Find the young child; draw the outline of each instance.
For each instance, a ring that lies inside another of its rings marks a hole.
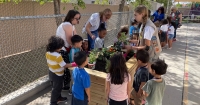
[[[84,39],[83,42],[82,47],[83,51],[87,53],[88,55],[89,53],[89,48],[88,43],[88,39]]]
[[[88,105],[88,104],[90,101],[90,78],[89,74],[85,71],[84,67],[88,64],[88,60],[87,55],[84,51],[80,51],[80,52],[75,53],[74,58],[74,60],[78,66],[79,67],[74,68],[72,75],[73,77],[74,83],[72,89],[72,98],[71,105]]]
[[[131,24],[130,28],[129,29],[129,33],[130,37],[133,36],[134,32],[135,34],[137,30],[137,22],[135,21],[134,20]]]
[[[171,17],[167,17],[167,18],[169,22],[168,35],[168,49],[171,49],[172,47],[172,40],[173,42],[175,28],[174,28],[176,24],[173,22],[171,22]]]
[[[129,73],[125,62],[126,62],[125,58],[123,57],[122,53],[116,52],[110,59],[110,65],[109,72],[106,79],[107,83],[106,91],[109,105],[128,105],[129,97],[130,99],[131,83],[131,77]]]
[[[69,56],[70,62],[74,62],[74,54],[77,52],[79,52],[82,45],[83,38],[81,36],[77,35],[74,35],[71,37],[72,47],[70,51],[70,55]]]
[[[65,101],[68,99],[65,97],[61,97],[61,93],[63,85],[63,81],[64,69],[69,67],[76,66],[76,64],[74,63],[69,64],[71,63],[66,64],[63,59],[60,53],[59,53],[62,48],[64,45],[64,40],[59,37],[53,36],[49,39],[48,44],[46,50],[47,51],[46,54],[47,63],[49,68],[49,78],[52,85],[52,89],[51,96],[50,105],[58,105],[59,102]]]
[[[149,55],[147,51],[143,49],[142,50],[138,50],[136,54],[136,58],[138,63],[138,70],[137,68],[136,72],[134,76],[133,87],[134,88],[131,93],[131,94],[133,98],[133,99],[130,100],[134,100],[134,105],[141,105],[143,100],[143,92],[142,88],[148,80],[149,72],[147,67],[149,60]]]
[[[162,60],[158,60],[152,64],[151,67],[152,71],[149,72],[155,77],[152,79],[147,81],[147,82],[142,89],[145,97],[146,97],[146,104],[144,105],[162,105],[162,101],[164,93],[165,87],[165,80],[160,76],[166,73],[167,69],[167,64]]]
[[[163,48],[166,46],[167,35],[168,27],[168,20],[166,19],[165,18],[162,22],[162,24],[160,28],[160,32],[158,33],[160,33],[160,37],[161,45]]]
[[[99,35],[95,40],[94,49],[100,49],[101,50],[104,46],[104,39],[107,33],[107,31],[104,23],[100,24],[100,25],[98,29],[98,35]]]

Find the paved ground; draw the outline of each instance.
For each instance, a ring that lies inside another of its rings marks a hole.
[[[163,101],[163,105],[182,105],[182,103],[183,97],[187,104],[184,105],[200,105],[200,42],[199,44],[200,38],[200,24],[190,24],[188,25],[184,25],[177,31],[178,35],[177,37],[177,41],[173,43],[173,47],[171,50],[165,49],[164,48],[163,52],[160,57],[165,60],[169,67],[167,74],[163,77],[166,79],[167,87],[166,85],[165,95]],[[40,93],[33,97],[33,98],[40,97],[32,101],[32,99],[28,100],[23,104],[34,105],[49,105],[50,93],[49,94],[50,88],[47,89],[43,91],[45,92]],[[70,100],[72,99],[67,95],[67,92],[63,92],[63,95],[69,97],[69,101]],[[188,77],[185,82],[186,84],[184,85],[183,86],[184,81],[184,77]],[[68,100],[68,105],[70,105],[70,103]],[[187,79],[188,79],[188,83],[187,84]],[[64,104],[59,104],[62,105]]]

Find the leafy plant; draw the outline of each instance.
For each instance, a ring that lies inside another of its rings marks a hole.
[[[92,64],[96,61],[97,58],[97,54],[96,50],[94,50],[90,52],[89,57],[89,63]]]

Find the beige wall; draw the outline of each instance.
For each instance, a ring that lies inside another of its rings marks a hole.
[[[0,58],[3,57],[10,55],[20,53],[29,50],[37,49],[38,48],[46,45],[49,37],[55,34],[57,26],[56,25],[55,18],[39,18],[37,19],[30,19],[8,20],[0,21]],[[17,5],[13,5],[13,3],[0,4],[0,17],[19,16],[24,16],[45,15],[51,15],[54,13],[53,10],[53,4],[51,3],[47,3],[41,6],[39,3],[35,2],[22,2]],[[85,23],[88,19],[91,14],[92,13],[100,11],[106,8],[109,8],[114,12],[118,11],[118,6],[116,5],[108,6],[110,5],[95,5],[93,4],[89,5],[90,4],[86,5],[86,9],[79,9],[80,13],[84,14],[87,13],[87,15],[83,15],[80,21],[80,25],[76,25],[76,29],[78,34],[81,35],[82,28]],[[113,21],[109,23],[110,28],[115,28],[118,21],[117,20],[118,15],[113,15],[111,19],[109,20]],[[69,9],[73,9],[73,6],[70,4],[63,4],[62,3],[61,8],[65,7],[66,9],[65,10],[61,9],[61,14],[66,14]],[[127,19],[123,19],[124,23],[127,23]],[[128,15],[124,16],[127,18],[128,18]],[[85,35],[82,36],[85,37]]]

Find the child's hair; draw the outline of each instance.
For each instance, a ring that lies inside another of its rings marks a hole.
[[[110,66],[109,71],[112,85],[113,84],[122,84],[124,81],[126,76],[127,78],[128,76],[128,70],[126,65],[126,61],[122,54],[123,53],[118,52],[114,54],[110,59]]]
[[[55,36],[51,36],[48,41],[48,43],[46,47],[46,51],[53,52],[57,50],[58,49],[62,48],[64,45],[64,40],[62,38]]]
[[[83,41],[83,38],[81,36],[77,35],[73,35],[71,38],[71,41],[73,45],[76,43],[81,42],[79,41]]]
[[[163,25],[168,24],[168,20],[167,19],[163,19],[162,24]]]
[[[168,16],[167,19],[170,24],[171,22],[171,16]]]
[[[154,62],[151,66],[152,70],[155,70],[155,73],[159,75],[162,75],[166,73],[168,65],[166,64],[164,60],[158,60]]]
[[[127,35],[129,30],[128,27],[129,26],[123,26],[120,31],[120,33],[125,33]]]
[[[79,66],[81,66],[87,59],[87,54],[83,51],[78,51],[80,52],[76,52],[74,55],[74,62]]]
[[[101,23],[98,29],[98,32],[106,30],[105,24],[103,23]]]
[[[171,22],[171,24],[175,29],[176,27],[176,23],[175,22]]]
[[[138,22],[135,21],[131,22],[131,24],[132,26],[138,24],[136,23]]]
[[[140,50],[138,50],[136,54],[136,59],[141,61],[143,63],[148,63],[149,61],[149,54],[146,50],[142,49]]]

